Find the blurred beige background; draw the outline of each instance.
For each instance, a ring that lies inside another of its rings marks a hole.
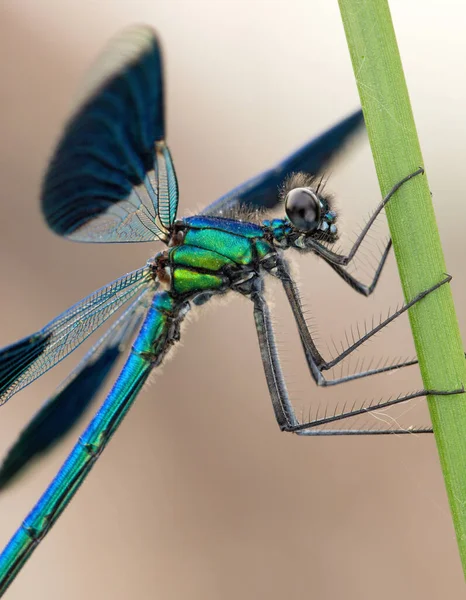
[[[13,584],[7,598],[63,599],[84,598],[244,599],[263,598],[431,599],[464,597],[464,584],[433,437],[302,439],[278,432],[269,400],[253,326],[251,305],[236,298],[207,308],[184,332],[182,347],[145,390],[75,500]],[[1,178],[0,261],[2,323],[0,345],[8,344],[36,329],[82,297],[121,274],[142,265],[157,249],[156,245],[100,246],[72,244],[50,234],[41,218],[38,201],[39,181],[83,74],[108,38],[127,24],[146,21],[159,31],[165,48],[169,142],[175,158],[181,190],[180,216],[194,211],[273,162],[357,106],[357,95],[336,1],[182,0],[1,0],[0,5],[0,174]],[[466,158],[465,7],[460,1],[426,2],[392,0],[391,5],[446,253],[460,318],[465,331],[464,229],[466,222],[464,164]],[[376,295],[368,301],[351,292],[326,266],[309,256],[299,264],[303,298],[317,320],[322,340],[339,336],[350,323],[393,306],[402,298],[392,258]],[[317,391],[306,372],[283,300],[277,296],[275,316],[292,393],[306,412],[318,401],[373,398],[420,387],[417,371],[328,391]],[[329,186],[336,194],[350,234],[378,199],[378,188],[367,143],[363,138],[332,170]],[[3,546],[50,480],[79,433],[75,432],[42,463],[31,470],[0,498],[0,541]],[[2,453],[11,444],[21,427],[75,362],[70,359],[1,408],[0,443]],[[410,334],[405,323],[378,337],[367,351],[378,355],[410,355]]]

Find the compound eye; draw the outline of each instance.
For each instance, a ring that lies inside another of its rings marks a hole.
[[[311,232],[317,229],[320,221],[321,208],[320,203],[316,195],[308,188],[295,188],[288,193],[285,199],[285,208],[286,214],[290,221],[297,229],[302,231]]]

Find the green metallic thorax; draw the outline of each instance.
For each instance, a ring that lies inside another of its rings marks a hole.
[[[267,255],[274,251],[273,244],[265,239],[265,231],[260,225],[227,219],[198,216],[179,221],[175,227],[175,245],[169,249],[167,253],[171,282],[171,288],[175,295],[183,297],[191,297],[203,292],[221,292],[232,287],[235,280],[245,273],[258,270],[260,261]]]

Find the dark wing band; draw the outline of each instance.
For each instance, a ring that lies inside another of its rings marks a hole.
[[[364,124],[362,112],[360,109],[331,128],[312,140],[289,156],[275,167],[256,176],[235,188],[207,207],[202,213],[209,215],[222,215],[241,205],[251,208],[262,208],[271,209],[279,203],[279,189],[286,177],[294,172],[305,172],[313,175],[322,172],[325,167],[350,136],[354,135]]]
[[[80,100],[78,109],[68,124],[51,161],[43,183],[42,196],[42,209],[49,226],[58,234],[76,241],[95,242],[132,242],[160,240],[166,241],[169,227],[175,219],[178,202],[178,191],[174,167],[165,141],[164,98],[161,50],[154,32],[149,27],[139,26],[126,29],[112,41],[91,70],[85,92]]]

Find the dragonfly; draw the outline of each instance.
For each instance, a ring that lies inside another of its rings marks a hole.
[[[431,431],[428,427],[372,429],[338,425],[353,418],[431,394],[458,393],[423,390],[382,402],[364,404],[302,422],[297,418],[284,380],[264,290],[266,275],[279,280],[291,307],[310,374],[318,386],[330,386],[415,364],[413,359],[331,379],[324,374],[412,306],[451,279],[448,275],[356,339],[330,361],[322,356],[307,326],[298,291],[284,254],[289,250],[317,255],[356,292],[368,297],[375,289],[392,246],[389,238],[369,285],[360,281],[347,270],[378,215],[401,186],[424,171],[420,168],[397,183],[379,203],[347,254],[333,250],[339,235],[337,214],[318,176],[342,145],[363,126],[362,112],[357,110],[268,170],[238,186],[196,215],[177,219],[179,193],[175,169],[165,136],[163,75],[161,49],[155,32],[148,26],[132,26],[112,40],[91,73],[84,96],[64,130],[44,178],[41,199],[44,217],[53,232],[70,240],[97,243],[162,242],[166,246],[144,265],[94,292],[48,323],[44,328],[0,351],[0,401],[1,405],[70,354],[118,311],[122,311],[74,370],[25,427],[0,466],[0,488],[5,488],[28,463],[54,445],[71,429],[107,381],[120,357],[129,355],[108,396],[81,436],[55,478],[0,555],[0,596],[5,591],[71,500],[128,412],[150,373],[158,367],[180,337],[181,325],[189,311],[219,295],[235,292],[251,301],[262,362],[276,420],[281,430],[305,436],[315,435],[421,433]],[[280,218],[263,219],[263,212],[281,205],[286,213]]]

